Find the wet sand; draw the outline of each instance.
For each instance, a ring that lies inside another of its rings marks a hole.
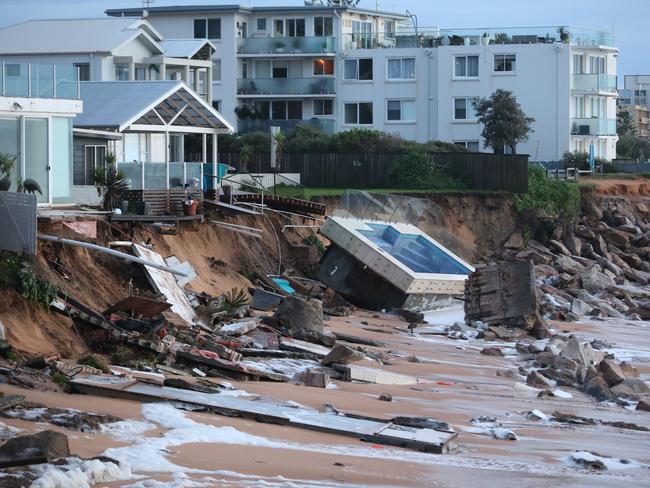
[[[497,376],[495,371],[503,369],[515,370],[523,361],[519,356],[491,357],[481,355],[480,351],[486,344],[481,341],[456,341],[441,336],[404,333],[406,323],[392,317],[361,312],[356,316],[327,321],[326,329],[376,339],[387,343],[387,347],[369,348],[384,351],[391,364],[383,366],[368,358],[359,364],[417,377],[422,380],[418,385],[400,386],[336,382],[336,389],[320,389],[297,385],[260,382],[231,382],[236,388],[320,409],[327,402],[341,410],[384,418],[400,415],[426,416],[447,421],[459,431],[459,450],[456,454],[436,455],[385,446],[376,446],[341,436],[202,413],[186,413],[187,418],[205,425],[230,426],[242,432],[280,443],[281,447],[192,442],[168,448],[167,459],[177,465],[200,472],[185,474],[193,481],[208,486],[488,486],[497,485],[503,488],[514,486],[647,486],[650,469],[643,467],[598,473],[567,466],[562,460],[572,452],[586,450],[613,457],[630,459],[646,465],[650,464],[650,433],[604,426],[578,426],[530,420],[524,414],[536,408],[548,415],[560,411],[603,420],[632,422],[650,428],[650,414],[602,404],[575,390],[564,388],[573,398],[537,398],[537,391],[526,386],[524,381]],[[559,330],[616,343],[618,353],[630,354],[647,382],[650,369],[650,345],[644,345],[650,323],[615,321],[553,325]],[[74,408],[139,420],[143,418],[141,404],[136,402],[61,393],[28,391],[2,384],[0,389],[6,393],[16,393],[49,406]],[[129,445],[106,434],[85,434],[38,423],[2,418],[3,423],[29,430],[52,428],[66,432],[70,437],[71,450],[82,456],[97,456],[109,448]],[[469,422],[476,416],[492,416],[519,436],[517,441],[496,440]],[[148,478],[166,482],[180,478],[168,473],[147,473]],[[165,429],[157,428],[145,433],[152,438],[165,434]],[[393,394],[393,402],[378,401],[381,392]],[[128,486],[131,482],[100,483],[101,486]],[[412,353],[422,362],[409,362],[405,357]],[[391,333],[378,333],[365,328],[377,328]],[[514,344],[500,342],[494,344],[513,348]]]

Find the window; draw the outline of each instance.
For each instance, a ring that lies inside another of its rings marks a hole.
[[[129,80],[130,68],[129,64],[115,64],[115,80],[126,81],[124,80]]]
[[[582,54],[574,54],[573,57],[573,74],[584,74],[584,55]]]
[[[11,77],[20,77],[21,75],[21,64],[16,64],[12,63],[10,64],[5,64],[5,68],[6,76]]]
[[[590,74],[606,74],[606,58],[602,56],[589,56]]]
[[[384,21],[384,36],[387,38],[394,38],[395,36],[395,21]]]
[[[215,59],[217,60],[213,60],[213,81],[218,81],[219,83],[222,79],[222,61],[219,59]]]
[[[516,65],[516,55],[512,54],[494,54],[494,72],[514,72]]]
[[[480,152],[479,143],[479,141],[454,141],[454,144],[465,148],[469,151],[472,152]]]
[[[330,59],[316,59],[313,63],[313,75],[334,75],[334,60]]]
[[[373,80],[373,61],[370,57],[369,59],[357,59],[345,60],[344,73],[344,79],[349,80]]]
[[[415,113],[416,111],[415,100],[387,100],[387,121],[407,121],[414,122],[416,118]]]
[[[305,19],[276,19],[274,24],[275,26],[275,35],[282,37],[305,37]]]
[[[368,49],[373,47],[372,22],[352,21],[352,40],[356,45],[357,49]]]
[[[302,101],[273,101],[271,104],[271,120],[297,120],[302,119]]]
[[[333,35],[333,21],[332,17],[314,17],[314,34],[316,37],[331,36]]]
[[[455,56],[454,61],[455,66],[454,71],[454,76],[458,78],[463,78],[478,77],[479,73],[478,60],[478,55],[472,56]]]
[[[211,18],[209,19],[194,19],[194,39],[221,39],[221,18]]]
[[[454,98],[454,120],[472,120],[476,118],[475,109],[474,111],[473,103],[479,99],[475,97],[469,97],[465,98]]]
[[[345,123],[350,124],[369,125],[373,123],[373,104],[369,101],[364,103],[345,103]]]
[[[75,62],[74,67],[78,69],[78,73],[79,81],[90,81],[90,67],[89,63],[76,63]]]
[[[222,103],[221,100],[213,100],[212,102],[212,106],[216,111],[220,112]]]
[[[265,18],[258,18],[256,22],[257,30],[258,31],[266,31],[267,27],[267,19]]]
[[[574,117],[577,118],[585,118],[585,111],[584,98],[580,96],[576,96],[578,97],[573,97],[573,109]]]
[[[415,80],[415,58],[404,58],[400,59],[388,59],[388,80]]]
[[[94,174],[96,170],[105,170],[106,168],[105,162],[106,150],[106,146],[94,145],[84,145],[84,156],[83,167],[76,167],[74,171],[74,185],[95,185]]]
[[[147,68],[143,65],[136,65],[135,70],[135,80],[147,80]]]
[[[324,116],[333,115],[333,100],[329,99],[325,99],[321,100],[313,100],[313,116]]]
[[[284,61],[274,61],[272,71],[272,78],[288,78],[288,73],[289,71],[288,66],[288,62]]]

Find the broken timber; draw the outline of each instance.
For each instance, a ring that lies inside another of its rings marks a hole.
[[[261,422],[292,426],[322,432],[332,433],[356,438],[372,443],[396,446],[432,453],[443,454],[455,450],[457,433],[443,432],[428,428],[409,427],[391,422],[354,418],[343,414],[323,413],[311,409],[303,408],[298,409],[282,405],[229,397],[218,394],[211,394],[168,387],[162,387],[131,381],[127,379],[111,378],[100,376],[87,376],[74,379],[71,383],[74,390],[81,393],[128,399],[147,402],[158,401],[177,401],[199,406],[217,414],[254,420]]]

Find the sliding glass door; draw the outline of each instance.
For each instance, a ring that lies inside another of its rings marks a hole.
[[[24,161],[25,167],[24,180],[31,179],[35,181],[40,187],[42,194],[36,193],[38,203],[50,203],[49,186],[49,167],[48,148],[49,144],[48,123],[48,118],[28,118],[24,119],[25,127],[24,150]]]

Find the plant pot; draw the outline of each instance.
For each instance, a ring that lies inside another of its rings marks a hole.
[[[198,202],[197,200],[193,200],[189,203],[187,202],[183,202],[183,207],[184,215],[189,216],[195,216],[197,212]]]
[[[129,205],[129,201],[127,200],[122,200],[121,203],[120,208],[123,214],[126,214],[128,211]]]

